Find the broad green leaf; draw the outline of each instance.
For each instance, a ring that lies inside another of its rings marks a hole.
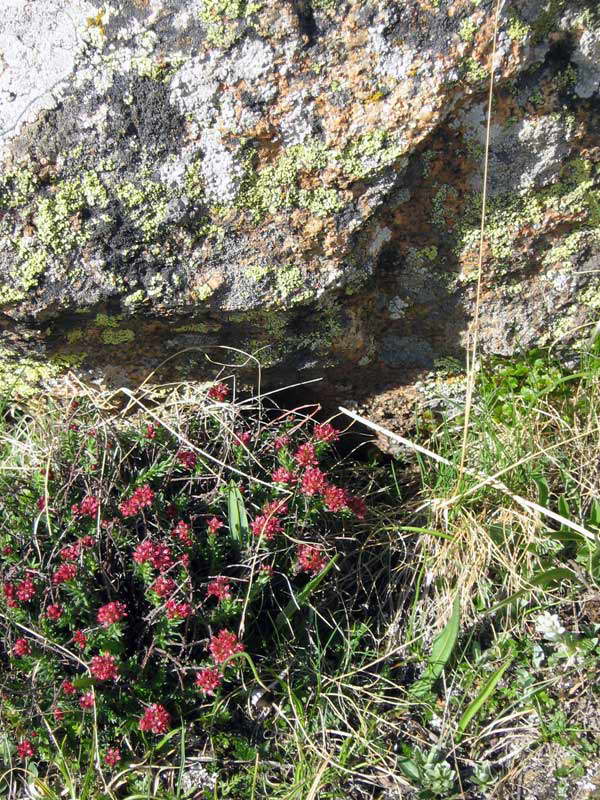
[[[443,630],[433,642],[431,654],[425,671],[423,677],[426,677],[433,682],[439,678],[442,672],[444,667],[451,655],[458,636],[460,623],[460,601],[458,592],[454,601],[451,615]]]
[[[419,783],[421,778],[421,774],[415,762],[411,759],[400,759],[398,762],[398,767],[404,774],[408,778],[417,784]]]
[[[290,624],[293,617],[297,610],[305,604],[310,596],[318,587],[335,564],[340,555],[335,555],[323,569],[323,570],[310,580],[294,597],[278,615],[276,619],[275,626],[277,632],[281,632],[286,624]]]
[[[479,693],[467,707],[459,722],[457,730],[458,735],[462,736],[470,722],[483,706],[491,695],[500,679],[513,661],[512,656],[507,660],[490,676],[481,689]]]
[[[249,540],[249,529],[247,516],[243,498],[236,484],[231,480],[227,491],[228,499],[228,517],[230,533],[235,542],[241,547]]]
[[[546,479],[540,476],[536,476],[534,479],[538,489],[538,504],[546,507],[547,505],[549,494],[549,487],[548,483]]]

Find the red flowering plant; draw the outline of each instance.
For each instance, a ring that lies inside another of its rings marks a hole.
[[[157,738],[180,726],[192,730],[201,716],[208,729],[217,724],[212,708],[245,714],[244,672],[271,680],[289,660],[289,651],[282,651],[283,631],[295,630],[291,619],[302,620],[307,602],[332,610],[338,583],[354,562],[343,557],[355,539],[347,533],[365,514],[364,500],[354,488],[342,485],[336,466],[336,444],[341,434],[332,424],[294,413],[283,417],[272,408],[249,412],[235,406],[230,385],[221,380],[208,389],[204,415],[194,406],[186,415],[163,426],[155,417],[109,415],[85,398],[70,408],[51,454],[44,452],[29,473],[11,475],[14,487],[4,493],[5,514],[0,524],[0,650],[9,677],[0,679],[0,692],[10,695],[10,718],[0,718],[18,746],[38,730],[35,748],[20,747],[25,756],[51,765],[57,740],[66,754],[87,751],[91,762],[107,770],[144,757]]]

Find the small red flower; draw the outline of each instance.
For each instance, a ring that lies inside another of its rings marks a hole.
[[[172,536],[179,539],[185,546],[191,546],[193,542],[190,534],[191,532],[191,526],[183,521],[179,521],[174,527],[172,532]]]
[[[175,591],[176,585],[175,581],[171,578],[160,575],[151,586],[151,588],[160,598],[170,596]]]
[[[153,542],[147,539],[136,546],[133,553],[133,559],[136,563],[143,564],[150,561],[154,553],[155,546]]]
[[[264,564],[260,566],[259,573],[259,577],[263,575],[263,580],[271,580],[274,571],[272,566]]]
[[[71,681],[65,679],[62,684],[62,688],[63,692],[67,695],[72,695],[76,692],[76,688]]]
[[[348,507],[349,496],[346,490],[340,487],[329,485],[324,490],[323,495],[325,506],[330,510],[336,512]]]
[[[60,619],[62,615],[62,609],[58,604],[52,604],[47,607],[46,612],[46,616],[51,620],[56,621]]]
[[[87,637],[82,630],[76,630],[73,635],[73,640],[76,645],[81,649],[85,648],[87,641]]]
[[[311,443],[305,443],[299,447],[293,457],[297,464],[302,467],[307,467],[316,466],[318,462],[316,457],[314,445]]]
[[[251,526],[252,531],[255,536],[262,536],[267,540],[271,540],[279,533],[283,532],[281,521],[277,517],[271,516],[259,515],[252,521]]]
[[[35,749],[32,743],[28,740],[23,740],[18,744],[17,749],[17,753],[20,758],[24,759],[35,756]]]
[[[87,495],[82,501],[79,507],[79,515],[82,516],[95,517],[97,513],[100,506],[100,502],[98,498],[91,495]]]
[[[31,648],[27,639],[21,637],[16,640],[13,649],[13,653],[18,657],[22,657],[31,653]]]
[[[211,387],[208,391],[208,398],[215,400],[222,402],[229,396],[230,390],[226,384],[222,383],[217,383]]]
[[[207,523],[207,526],[209,534],[214,535],[218,532],[220,528],[224,526],[224,523],[216,517],[212,517]]]
[[[62,548],[59,552],[59,557],[64,561],[76,561],[79,556],[79,546],[76,542],[75,544],[66,546]]]
[[[318,467],[308,467],[302,476],[301,487],[301,492],[307,496],[311,496],[324,491],[327,485],[326,476]]]
[[[315,439],[325,442],[333,442],[339,440],[340,432],[329,423],[323,423],[315,426],[313,433]]]
[[[153,424],[148,424],[146,427],[145,437],[150,440],[153,440],[156,436],[156,430]]]
[[[179,462],[185,469],[192,470],[195,468],[197,461],[197,456],[193,451],[189,450],[182,449],[177,452],[176,457]]]
[[[195,683],[202,693],[208,696],[213,695],[216,689],[218,689],[222,681],[222,677],[217,668],[204,668],[197,673]]]
[[[4,582],[3,585],[3,592],[6,600],[7,606],[11,608],[16,608],[20,606],[16,598],[16,590],[14,585],[10,582]]]
[[[76,545],[81,549],[90,549],[94,546],[95,542],[94,537],[90,535],[86,535],[77,540]]]
[[[192,610],[190,604],[183,602],[178,602],[174,599],[168,599],[165,604],[167,617],[170,619],[183,619],[189,617]]]
[[[220,576],[208,584],[206,597],[215,596],[219,602],[224,600],[228,600],[232,598],[230,585],[227,578],[223,576]]]
[[[77,565],[70,563],[65,563],[59,567],[59,569],[52,575],[52,583],[56,585],[72,580],[77,575]]]
[[[296,483],[298,478],[293,472],[281,466],[276,469],[272,474],[272,478],[273,482],[277,483],[290,484]]]
[[[94,707],[95,703],[94,693],[90,690],[89,692],[82,694],[79,699],[79,703],[80,707],[84,710],[89,710]]]
[[[319,573],[327,563],[327,559],[319,548],[311,545],[299,545],[297,552],[299,567],[300,571],[304,571],[315,574]]]
[[[171,719],[169,712],[160,704],[155,703],[148,707],[139,722],[139,728],[143,731],[150,731],[156,734],[162,734],[169,730]]]
[[[121,759],[121,754],[119,748],[113,747],[115,748],[109,748],[104,756],[104,760],[107,765],[114,768]]]
[[[155,495],[153,491],[148,485],[144,485],[144,486],[137,488],[129,499],[124,501],[120,504],[119,508],[124,517],[134,516],[142,510],[143,508],[151,506]]]
[[[273,448],[277,451],[288,445],[290,441],[290,437],[286,434],[282,434],[274,439],[273,444]]]
[[[189,569],[191,558],[190,560],[190,555],[187,553],[183,553],[180,558],[179,562],[185,570]]]
[[[29,576],[18,583],[16,589],[16,597],[22,602],[26,602],[32,599],[36,593],[36,588],[34,582]]]
[[[127,615],[126,606],[124,603],[117,601],[113,601],[99,608],[97,615],[97,620],[105,627],[118,622]]]
[[[156,543],[154,546],[152,554],[149,560],[153,567],[161,572],[167,571],[166,570],[173,565],[173,560],[171,552],[168,546],[165,544]]]
[[[46,498],[45,496],[41,496],[37,501],[37,507],[40,511],[44,511],[46,507]]]
[[[242,643],[238,641],[237,635],[223,628],[217,635],[213,635],[209,643],[209,649],[215,663],[219,664],[224,662],[233,655],[244,651],[245,647]]]
[[[53,716],[55,721],[57,722],[61,722],[64,718],[64,710],[56,706],[53,710]]]
[[[241,432],[234,432],[234,438],[238,444],[247,445],[251,442],[252,438],[252,434],[246,430]]]
[[[13,550],[12,546],[8,545],[3,547],[1,551],[3,555],[7,556],[12,554]]]
[[[366,514],[367,507],[365,501],[361,498],[354,496],[348,498],[347,504],[351,511],[355,514],[357,518],[364,519]]]
[[[92,658],[90,664],[90,671],[93,676],[94,677],[100,680],[116,680],[119,674],[119,669],[115,658],[111,655],[105,652],[104,655],[97,655]]]

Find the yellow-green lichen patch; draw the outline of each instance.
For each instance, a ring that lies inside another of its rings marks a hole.
[[[98,313],[95,318],[94,323],[98,326],[104,328],[117,328],[119,327],[124,315],[123,314],[115,315],[109,315],[102,313]]]
[[[32,398],[40,393],[40,387],[43,382],[57,378],[65,369],[65,364],[57,363],[55,359],[45,359],[40,361],[28,356],[18,356],[4,348],[0,348],[0,393],[12,402],[27,400]]]
[[[459,30],[459,35],[461,40],[465,42],[469,42],[473,40],[478,29],[480,27],[476,21],[470,17],[466,17],[461,23]]]
[[[143,180],[138,184],[127,182],[116,187],[117,197],[130,212],[132,221],[143,231],[145,241],[150,241],[156,237],[166,220],[168,201],[168,191],[164,185],[151,180]]]
[[[39,181],[36,175],[29,168],[24,168],[11,172],[9,172],[0,177],[0,208],[17,208],[31,202],[39,185]]]
[[[511,40],[521,42],[525,41],[532,31],[531,26],[521,19],[517,13],[513,12],[509,15],[509,18],[506,30]]]
[[[265,214],[274,214],[282,210],[297,207],[306,208],[319,217],[329,215],[342,208],[342,202],[336,188],[320,186],[314,189],[300,188],[299,179],[301,175],[314,175],[325,168],[332,153],[320,142],[313,140],[301,145],[294,145],[284,150],[275,163],[267,166],[258,172],[252,168],[253,152],[248,153],[246,161],[246,174],[235,205],[251,212],[255,221],[259,221]]]
[[[107,328],[102,333],[102,341],[107,344],[116,345],[132,341],[135,337],[134,331],[129,329],[121,329]]]
[[[238,40],[242,32],[239,21],[250,17],[261,9],[264,3],[250,0],[204,0],[202,9],[199,15],[201,21],[205,27],[207,40],[216,47],[228,48]]]
[[[11,282],[0,287],[0,305],[7,305],[20,301],[26,298],[28,292],[35,287],[47,268],[47,256],[45,250],[36,246],[30,239],[21,239],[17,244],[16,250],[17,254],[16,262],[9,275]]]
[[[342,167],[345,174],[354,179],[361,179],[381,168],[389,165],[401,157],[404,152],[405,148],[399,138],[383,130],[377,130],[363,134],[345,148],[342,153],[336,156],[336,160]]]

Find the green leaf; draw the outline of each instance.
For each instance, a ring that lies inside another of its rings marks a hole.
[[[481,689],[479,693],[467,707],[458,724],[457,733],[459,737],[464,733],[468,725],[473,718],[479,711],[490,697],[500,679],[513,661],[513,656],[511,656],[490,676]]]
[[[431,654],[424,672],[420,679],[410,688],[410,694],[418,698],[426,698],[429,694],[434,683],[441,675],[444,667],[451,655],[458,636],[460,623],[460,602],[458,592],[453,603],[451,616],[443,629],[433,642]]]
[[[227,489],[229,529],[232,537],[241,549],[249,539],[249,529],[247,516],[243,498],[235,482],[231,481]]]
[[[297,610],[305,604],[310,596],[318,587],[335,564],[339,557],[339,554],[332,558],[322,571],[314,577],[303,587],[277,616],[275,624],[276,631],[280,633],[286,624],[291,625],[291,621]]]
[[[538,504],[546,507],[549,495],[549,487],[548,483],[544,477],[538,476],[534,476],[534,480],[538,488]]]
[[[392,530],[403,531],[426,534],[451,541],[455,538],[449,534],[437,530],[426,528],[411,526],[391,526],[383,528],[383,530]]]

